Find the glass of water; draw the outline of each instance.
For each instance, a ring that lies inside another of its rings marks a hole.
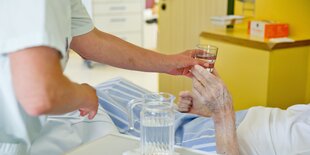
[[[174,155],[174,121],[175,117],[174,108],[174,101],[175,97],[173,95],[166,93],[151,93],[146,95],[141,99],[135,99],[130,101],[129,105],[128,110],[130,110],[129,115],[129,128],[133,129],[134,122],[134,118],[133,109],[136,105],[143,105],[140,113],[140,132],[141,130],[140,136],[141,154],[146,155]]]
[[[199,59],[204,61],[208,63],[209,65],[210,66],[206,69],[210,72],[213,72],[215,63],[216,61],[218,50],[219,49],[215,46],[206,44],[198,44],[196,47],[197,50],[196,51],[193,56],[195,59]]]

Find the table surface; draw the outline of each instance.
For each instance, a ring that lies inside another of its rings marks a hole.
[[[119,134],[109,134],[105,136],[87,144],[81,146],[65,154],[68,155],[121,155],[125,152],[129,150],[135,149],[139,147],[139,140],[136,138],[130,136]],[[175,151],[181,155],[215,155],[213,154],[207,154],[204,152],[196,150],[175,146]]]

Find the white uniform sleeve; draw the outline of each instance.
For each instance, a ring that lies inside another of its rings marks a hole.
[[[0,1],[0,17],[1,21],[0,28],[0,55],[5,55],[9,53],[13,52],[27,48],[38,46],[47,46],[55,49],[61,53],[63,57],[66,54],[68,39],[70,35],[70,2],[62,0],[9,0],[7,1]]]
[[[84,6],[81,1],[82,0],[71,0],[71,29],[72,37],[75,36],[81,35],[90,32],[93,28],[94,30],[94,26],[92,21]]]

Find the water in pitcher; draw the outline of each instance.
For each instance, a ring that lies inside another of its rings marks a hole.
[[[147,113],[145,113],[143,118],[141,121],[141,131],[142,149],[145,154],[143,155],[172,155],[174,151],[173,147],[174,143],[174,118],[169,112],[165,112],[165,110],[160,111],[159,113],[158,108],[154,108],[157,110],[152,112],[152,110]],[[165,109],[165,105],[159,105],[162,106],[160,109]],[[143,134],[146,133],[148,134]]]
[[[142,155],[171,155],[175,154],[174,149],[174,126],[175,114],[174,101],[175,97],[168,93],[161,92],[155,93],[146,94],[141,98],[131,100],[128,104],[129,124],[129,130],[133,130],[135,121],[134,116],[134,110],[133,112],[134,107],[138,105],[142,105],[140,116],[140,132],[141,130],[140,139],[140,144],[141,149],[140,151]]]

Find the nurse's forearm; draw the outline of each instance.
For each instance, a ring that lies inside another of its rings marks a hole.
[[[90,89],[86,86],[73,83],[63,75],[59,60],[60,58],[59,53],[54,49],[46,47],[34,47],[15,52],[9,55],[11,68],[12,78],[15,93],[18,100],[28,114],[35,116],[45,114],[60,114],[72,111],[77,109],[90,100],[89,94]]]
[[[168,56],[149,50],[139,47],[124,41],[114,36],[100,31],[96,29],[86,34],[79,36],[73,38],[72,42],[70,47],[79,54],[86,59],[92,60],[98,62],[108,64],[113,66],[122,68],[127,69],[144,71],[155,72],[165,72],[165,73],[169,71]]]
[[[230,107],[228,108],[223,108],[219,113],[211,115],[214,121],[216,134],[216,140],[217,152],[218,154],[229,155],[239,155],[239,148],[237,138],[235,122],[235,113]]]

